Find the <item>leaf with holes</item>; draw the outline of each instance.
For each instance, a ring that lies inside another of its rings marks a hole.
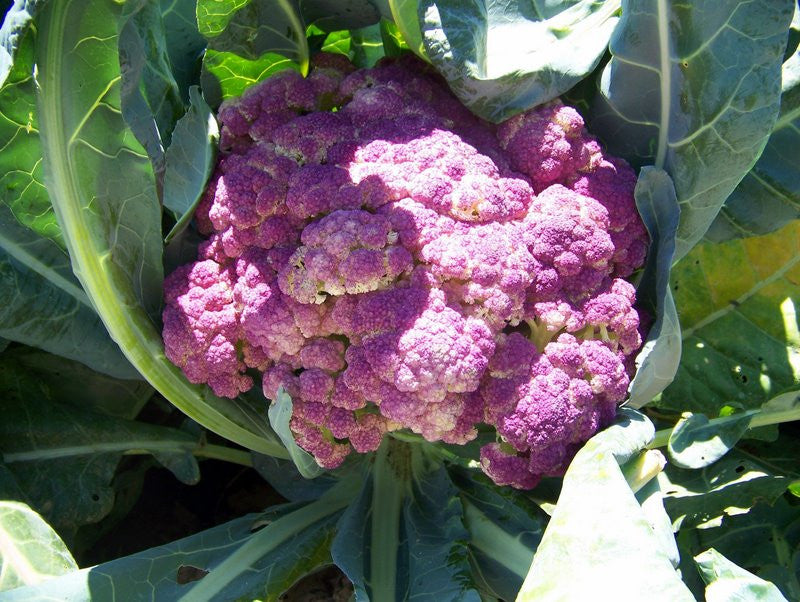
[[[780,457],[784,452],[766,454],[750,445],[735,448],[718,462],[699,470],[684,469],[669,465],[659,477],[665,496],[665,507],[676,530],[697,527],[707,528],[721,525],[723,517],[747,513],[760,499],[772,503],[785,492],[792,479],[773,465],[773,457]]]
[[[330,564],[330,545],[336,520],[348,498],[340,490],[309,504],[284,504],[257,515],[247,515],[179,540],[60,577],[35,586],[20,588],[4,594],[4,601],[73,599],[78,600],[122,598],[131,600],[149,599],[155,594],[168,600],[251,599],[278,602],[280,595],[302,576]]]
[[[117,418],[80,407],[80,400],[73,400],[71,405],[54,402],[47,388],[12,357],[4,353],[0,369],[0,411],[4,418],[0,426],[0,449],[6,466],[10,469],[32,506],[66,537],[74,532],[77,527],[100,520],[110,511],[114,501],[111,481],[122,455],[131,450],[153,454],[181,480],[190,483],[199,479],[199,468],[192,454],[199,444],[196,437],[175,429]]]
[[[698,246],[673,268],[671,285],[680,314],[683,331],[683,357],[674,382],[666,389],[657,405],[677,412],[690,411],[715,417],[724,405],[734,401],[747,409],[756,408],[779,392],[800,387],[800,334],[797,309],[800,304],[800,222],[794,222],[776,233],[717,244],[705,243]]]
[[[668,442],[668,451],[671,462],[679,467],[695,469],[704,467],[716,461],[727,453],[739,440],[749,428],[752,416],[757,413],[757,409],[744,412],[733,415],[712,423],[705,415],[686,413],[673,429]]]

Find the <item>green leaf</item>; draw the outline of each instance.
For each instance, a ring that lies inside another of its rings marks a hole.
[[[277,602],[280,595],[301,577],[330,563],[330,545],[336,520],[348,498],[340,490],[308,505],[296,504],[279,506],[259,515],[249,515],[174,542],[48,581],[37,587],[21,588],[4,594],[4,600],[109,600],[115,597],[130,600],[158,598],[166,600],[251,599]]]
[[[312,25],[327,33],[339,30],[348,30],[364,28],[377,23],[380,19],[380,14],[372,1],[368,0],[298,0],[299,11],[307,25]]]
[[[611,152],[639,165],[652,163],[668,172],[674,180],[681,213],[675,257],[682,258],[705,233],[722,205],[761,153],[778,115],[780,99],[780,72],[794,1],[750,2],[743,0],[722,0],[684,4],[659,1],[624,0],[622,17],[609,45],[613,57],[603,70],[599,83],[601,95],[596,95],[591,128],[608,146]]]
[[[189,88],[199,82],[200,69],[202,58],[202,53],[206,45],[206,39],[199,33],[196,15],[196,0],[160,0],[163,24],[166,35],[166,47],[173,78],[177,84],[184,103],[189,103]]]
[[[41,237],[32,230],[18,223],[7,207],[0,203],[0,336],[42,349],[81,362],[97,371],[119,378],[136,379],[142,378],[124,356],[116,343],[112,340],[73,273],[66,252],[53,239]]]
[[[330,563],[330,546],[336,521],[343,506],[340,499],[331,500],[328,496],[299,508],[277,520],[265,517],[266,526],[259,531],[210,571],[208,575],[187,589],[182,600],[208,600],[217,596],[221,599],[234,599],[253,596],[277,602],[279,594],[286,590],[298,579]],[[244,578],[250,571],[262,576],[255,584]]]
[[[462,519],[464,507],[453,484],[443,466],[417,468],[412,484],[411,497],[406,500],[403,510],[403,518],[405,525],[405,536],[409,546],[408,567],[409,575],[408,598],[415,600],[445,600],[479,602],[480,598],[472,582],[468,557],[468,534]]]
[[[681,469],[670,465],[658,478],[666,494],[665,506],[675,529],[704,528],[719,526],[724,517],[747,513],[760,499],[772,503],[785,492],[790,481],[780,471],[776,471],[770,456],[754,455],[740,448],[736,448],[716,463],[698,470]]]
[[[763,153],[756,163],[728,198],[705,237],[715,242],[746,236],[766,234],[783,226],[789,221],[800,217],[800,168],[793,159],[797,146],[800,142],[800,54],[797,49],[800,38],[800,3],[795,8],[781,75],[781,110]]]
[[[294,0],[197,0],[197,20],[200,33],[208,39],[208,49],[203,61],[204,76],[202,82],[205,99],[213,106],[217,106],[224,99],[241,94],[246,87],[281,69],[296,68],[304,75],[308,72],[309,52],[305,29]]]
[[[269,420],[273,429],[281,440],[296,468],[304,478],[312,479],[323,473],[323,469],[319,466],[310,454],[298,446],[290,429],[290,422],[292,414],[292,402],[290,397],[283,389],[279,389],[276,399],[271,404],[268,411]]]
[[[35,585],[54,577],[79,569],[66,546],[55,531],[35,512],[25,504],[17,502],[1,500],[0,505],[0,550],[2,550],[2,571],[0,575],[0,592],[27,585]]]
[[[774,505],[758,504],[749,513],[725,518],[720,527],[692,530],[687,533],[692,536],[687,542],[689,553],[696,555],[710,548],[714,548],[732,562],[760,578],[774,583],[788,600],[800,600],[800,586],[797,569],[800,564],[800,506],[790,504],[781,496]]]
[[[146,402],[152,397],[154,390],[147,382],[139,380],[124,380],[93,371],[80,363],[37,350],[23,347],[10,350],[7,354],[14,358],[47,392],[49,398],[60,403],[75,404],[81,407],[112,416],[129,419],[134,419]]]
[[[126,2],[119,32],[119,60],[121,80],[120,100],[123,117],[139,142],[144,146],[151,161],[158,181],[163,178],[164,162],[164,149],[169,146],[172,132],[177,120],[185,111],[178,84],[173,77],[167,49],[167,33],[164,26],[161,7],[156,0],[135,0]]]
[[[470,553],[474,564],[474,571],[481,582],[499,597],[506,600],[515,599],[528,572],[534,552],[540,541],[548,518],[524,493],[508,487],[497,487],[490,479],[480,472],[453,467],[449,473],[461,496],[464,509],[464,524],[469,534]]]
[[[274,457],[261,454],[253,454],[253,468],[282,496],[291,502],[308,502],[319,498],[340,479],[330,472],[326,472],[313,479],[307,479],[300,474],[292,461],[278,459]]]
[[[373,490],[373,477],[370,471],[364,480],[362,486],[337,523],[335,536],[331,546],[331,555],[334,562],[353,584],[355,602],[370,602],[367,583],[369,564],[371,518],[377,508],[372,504]],[[391,550],[396,550],[398,544],[397,535],[392,539],[383,543]],[[396,512],[389,520],[399,521],[399,512]],[[378,511],[384,511],[388,509],[382,508]]]
[[[683,329],[683,358],[674,382],[664,391],[657,406],[679,412],[688,411],[716,416],[722,407],[734,401],[746,409],[756,408],[779,392],[800,387],[800,334],[796,309],[800,303],[800,253],[800,222],[794,222],[776,233],[717,244],[701,244],[673,268],[671,286],[681,313]]]
[[[244,402],[218,399],[205,387],[189,384],[183,374],[165,358],[161,336],[150,318],[159,314],[162,282],[161,210],[155,194],[153,173],[148,158],[125,125],[120,112],[120,83],[116,31],[122,8],[99,0],[69,0],[46,4],[40,16],[37,42],[38,72],[38,106],[49,192],[70,253],[73,269],[110,333],[134,366],[163,395],[187,415],[218,434],[256,451],[285,455],[285,450],[275,440],[264,417]]]
[[[266,53],[257,59],[249,60],[231,52],[218,52],[209,48],[204,55],[201,81],[204,97],[211,106],[216,108],[223,100],[241,95],[247,88],[267,78],[273,74],[286,69],[294,69],[300,71],[300,67],[292,61],[277,53]]]
[[[679,212],[673,183],[668,174],[662,170],[652,167],[645,167],[640,171],[635,190],[635,195],[637,206],[650,236],[651,241],[643,274],[637,290],[637,303],[655,319],[642,348],[636,358],[636,373],[629,387],[628,406],[638,408],[647,404],[672,382],[679,365],[681,350],[680,326],[675,305],[669,285],[669,278],[675,246],[675,238],[679,221]]]
[[[351,34],[351,48],[353,55],[353,63],[360,68],[370,68],[374,66],[376,62],[384,56],[383,41],[380,24],[377,24],[372,26],[352,31]]]
[[[726,201],[706,236],[710,240],[717,242],[729,239],[764,234],[778,229],[791,220],[800,218],[800,166],[795,158],[797,148],[800,143],[800,55],[795,44],[794,50],[787,48],[790,58],[784,62],[782,70],[782,91],[780,113],[764,150],[756,163]],[[794,22],[800,23],[800,7],[796,7]],[[800,37],[800,27],[792,29],[795,40]]]
[[[4,418],[0,426],[0,446],[5,464],[12,471],[31,504],[65,535],[81,525],[99,520],[109,512],[113,504],[113,494],[110,484],[119,461],[124,453],[132,452],[153,454],[171,468],[179,479],[191,484],[199,479],[199,469],[191,453],[200,446],[197,438],[178,430],[116,418],[79,407],[55,402],[43,384],[16,362],[4,356],[0,369],[0,410]]]
[[[710,465],[725,455],[741,438],[750,426],[751,419],[757,410],[750,410],[710,423],[708,417],[702,414],[696,414],[686,413],[673,429],[668,442],[668,451],[671,462],[681,468],[697,469]]]
[[[401,33],[397,25],[390,21],[382,18],[380,25],[381,37],[385,55],[388,57],[395,57],[399,56],[405,51],[410,50]]]
[[[564,93],[594,70],[604,53],[617,21],[618,1],[575,0],[548,3],[492,0],[486,2],[455,0],[424,0],[419,3],[419,12],[426,55],[446,79],[453,91],[465,105],[478,115],[493,122],[500,122],[518,113],[551,100]]]
[[[3,142],[0,146],[0,203],[9,207],[18,221],[38,234],[52,239],[63,248],[64,244],[44,183],[42,152],[36,106],[34,74],[35,30],[30,26],[33,13],[41,3],[29,2],[14,5],[6,15],[0,33],[0,138]]]
[[[734,564],[712,548],[694,557],[703,579],[707,585],[705,594],[707,602],[733,602],[739,600],[757,600],[765,602],[787,602],[775,585],[758,577]]]
[[[669,556],[654,533],[647,518],[622,474],[617,462],[628,460],[653,437],[653,427],[642,415],[623,409],[619,422],[594,437],[578,452],[567,471],[559,499],[517,600],[521,602],[536,600],[577,600],[592,599],[599,591],[611,600],[694,600],[674,569]],[[568,574],[581,578],[564,578]]]
[[[417,599],[426,601],[445,600],[478,602],[480,598],[470,578],[466,544],[469,535],[462,521],[463,508],[454,485],[441,465],[427,457],[422,444],[409,445],[388,437],[376,453],[374,462],[355,501],[348,507],[339,522],[331,552],[334,561],[353,583],[356,601]]]
[[[419,15],[419,0],[386,0],[384,4],[388,4],[388,10],[385,8],[381,11],[384,18],[392,20],[398,29],[406,46],[419,57],[429,62],[424,45]]]
[[[188,225],[194,214],[195,209],[203,194],[207,182],[215,167],[216,151],[219,134],[218,126],[209,106],[205,102],[198,87],[194,86],[189,91],[191,105],[183,117],[178,121],[173,134],[172,143],[167,150],[164,183],[163,205],[175,215],[177,222],[165,238],[165,243],[169,242]]]
[[[324,39],[320,51],[346,55],[349,59],[351,48],[351,36],[349,31],[339,31],[328,34]]]
[[[673,533],[672,522],[666,511],[664,503],[664,491],[658,479],[651,479],[646,485],[636,493],[636,497],[640,504],[644,515],[658,542],[658,547],[670,561],[673,567],[678,567],[680,563],[679,551],[675,537]]]

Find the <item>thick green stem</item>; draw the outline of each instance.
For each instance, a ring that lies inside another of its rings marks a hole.
[[[277,549],[292,537],[317,522],[341,510],[349,504],[356,489],[353,483],[345,480],[340,482],[319,499],[272,522],[250,537],[246,542],[203,578],[182,597],[180,601],[212,600],[228,585],[232,576],[240,575],[242,566],[250,566],[260,558]]]
[[[158,453],[190,453],[197,457],[220,460],[249,467],[253,466],[250,452],[221,445],[206,445],[198,446],[192,442],[178,442],[165,440],[144,442],[138,447],[135,442],[121,442],[103,443],[88,445],[58,447],[49,449],[45,448],[21,452],[11,452],[3,455],[3,460],[7,463],[49,460],[63,458],[111,453],[119,453],[123,455],[142,455]]]
[[[661,472],[664,468],[666,464],[666,459],[660,451],[652,449],[638,455],[621,467],[624,476],[632,491],[636,493]]]
[[[400,539],[400,525],[403,501],[409,486],[411,474],[411,451],[409,445],[390,438],[385,440],[377,452],[373,469],[373,490],[370,551],[370,570],[371,600],[396,600],[396,587],[397,555]]]
[[[490,558],[501,560],[504,566],[524,580],[528,573],[533,557],[534,551],[526,546],[516,537],[504,530],[491,520],[475,506],[462,498],[465,525],[471,536],[470,544]]]
[[[252,455],[249,451],[218,445],[207,445],[193,450],[193,455],[204,458],[219,460],[247,467],[253,467]]]

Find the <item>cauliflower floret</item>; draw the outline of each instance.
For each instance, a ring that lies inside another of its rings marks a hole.
[[[498,441],[481,448],[481,467],[497,483],[530,489],[545,475],[560,474],[580,444],[611,420],[628,387],[632,359],[642,342],[633,286],[623,279],[642,265],[648,240],[633,200],[635,172],[622,161],[605,156],[576,111],[557,102],[527,111],[495,127],[468,113],[441,81],[413,58],[382,62],[372,69],[355,70],[344,58],[320,55],[307,79],[291,71],[270,78],[220,107],[221,153],[217,169],[195,215],[199,231],[207,236],[196,263],[182,267],[167,279],[163,333],[168,356],[194,382],[208,382],[217,394],[232,397],[252,386],[251,374],[261,373],[263,394],[272,400],[282,387],[293,399],[290,427],[298,443],[326,469],[340,465],[349,453],[374,451],[387,433],[406,428],[430,440],[463,445],[476,437],[479,423],[494,427]]]
[[[295,251],[279,274],[279,283],[283,292],[302,303],[316,303],[324,301],[327,295],[357,294],[388,287],[400,276],[411,271],[414,262],[409,251],[397,244],[397,235],[386,218],[361,210],[338,210],[307,226],[301,234],[302,246]]]

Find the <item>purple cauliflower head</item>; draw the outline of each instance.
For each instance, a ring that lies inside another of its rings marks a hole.
[[[374,451],[388,433],[406,428],[433,442],[464,444],[477,437],[479,425],[493,427],[497,439],[481,448],[481,467],[497,484],[533,488],[542,476],[561,474],[579,446],[610,421],[627,392],[633,357],[642,343],[634,287],[624,279],[643,264],[648,239],[633,200],[635,172],[621,160],[606,155],[575,110],[556,102],[524,112],[497,126],[481,121],[464,108],[436,75],[414,59],[384,60],[374,68],[357,70],[343,58],[320,54],[306,79],[291,71],[274,76],[220,106],[221,152],[217,169],[195,214],[198,230],[207,236],[196,263],[178,269],[165,281],[164,337],[167,355],[194,382],[207,382],[219,396],[233,397],[250,388],[259,374],[264,395],[273,400],[282,387],[293,399],[290,427],[299,443],[325,468],[338,467],[349,453]]]

